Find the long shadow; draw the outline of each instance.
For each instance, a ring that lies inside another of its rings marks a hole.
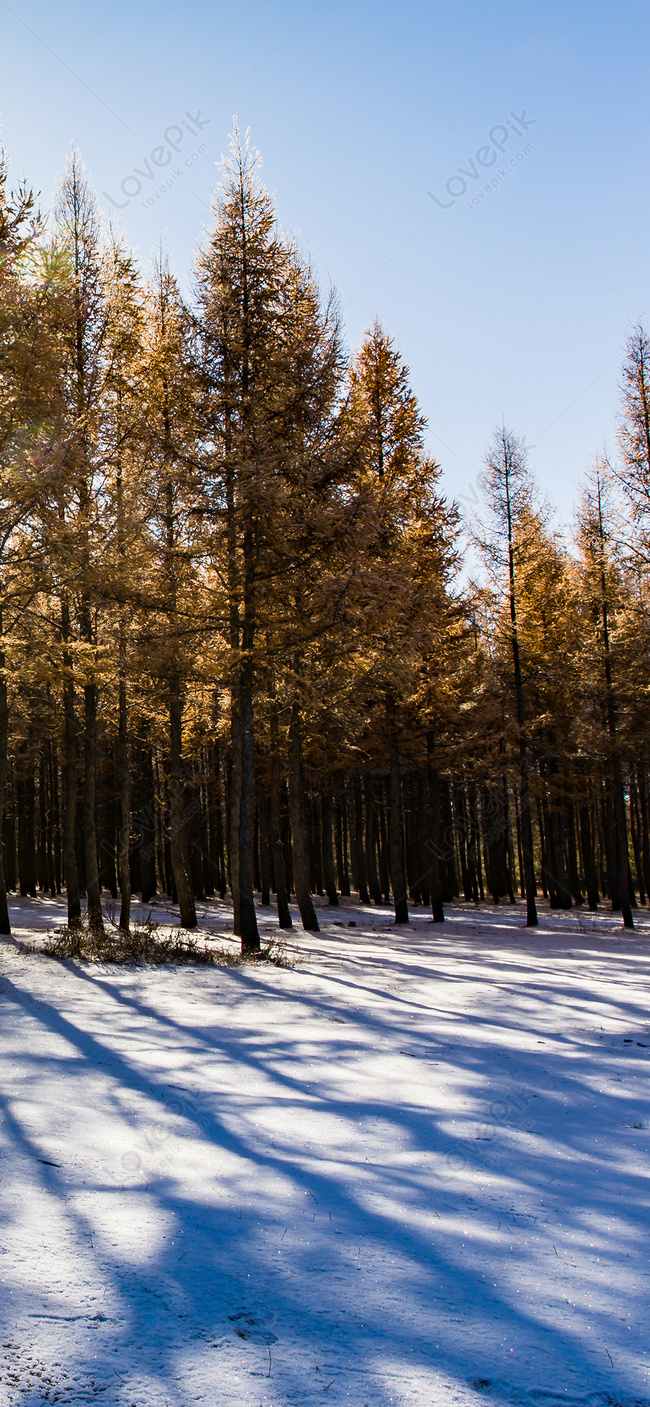
[[[138,1342],[146,1369],[171,1393],[188,1327],[204,1344],[214,1334],[233,1333],[229,1315],[264,1309],[272,1299],[276,1323],[288,1340],[322,1355],[324,1344],[348,1372],[352,1354],[371,1384],[373,1403],[389,1402],[376,1359],[438,1368],[460,1382],[483,1376],[476,1352],[455,1328],[446,1311],[471,1311],[494,1359],[494,1343],[503,1330],[515,1341],[526,1343],[539,1331],[539,1316],[486,1281],[485,1271],[463,1259],[452,1233],[431,1243],[431,1222],[422,1229],[431,1180],[429,1164],[424,1176],[393,1168],[367,1171],[360,1160],[342,1167],[306,1167],[307,1155],[277,1133],[275,1151],[246,1134],[246,1103],[259,1110],[295,1098],[350,1126],[385,1118],[400,1130],[412,1153],[437,1158],[442,1175],[449,1181],[449,1159],[462,1147],[468,1174],[491,1171],[469,1130],[476,1117],[460,1120],[451,1134],[447,1115],[437,1117],[414,1102],[398,1108],[390,1097],[354,1101],[330,1091],[322,1077],[318,1094],[309,1088],[295,1036],[272,1039],[248,1028],[221,1035],[211,1027],[209,1036],[76,967],[70,974],[99,989],[109,1001],[150,1023],[152,1048],[159,1050],[171,1033],[197,1056],[224,1056],[270,1083],[268,1092],[236,1099],[217,1094],[220,1109],[195,1111],[187,1102],[175,1119],[196,1129],[201,1139],[250,1165],[264,1186],[257,1203],[269,1226],[276,1224],[279,1208],[266,1189],[270,1178],[288,1179],[295,1192],[311,1198],[348,1230],[354,1227],[382,1263],[398,1262],[393,1289],[419,1311],[412,1321],[387,1309],[385,1295],[376,1296],[368,1283],[351,1316],[343,1295],[330,1306],[323,1295],[310,1293],[313,1252],[294,1247],[290,1268],[282,1274],[272,1258],[260,1253],[260,1232],[251,1219],[211,1205],[209,1197],[178,1193],[177,1177],[159,1178],[149,1194],[189,1240],[196,1225],[202,1228],[191,1267],[163,1250],[145,1273],[104,1252],[102,1264],[127,1319],[125,1330],[112,1330],[116,1344]],[[4,989],[24,1010],[79,1051],[79,1060],[101,1068],[119,1084],[113,1103],[120,1113],[120,1091],[135,1092],[169,1112],[169,1084],[135,1064],[111,1045],[5,979]],[[573,1376],[591,1388],[599,1370],[580,1332],[570,1335],[569,1355],[561,1332],[546,1325],[546,1343],[562,1365],[570,1357]],[[519,1152],[517,1178],[505,1177],[504,1200],[519,1186],[536,1195],[548,1186],[549,1152],[546,1139],[540,1151]],[[494,1076],[494,1052],[474,1047],[445,1057],[447,1075]],[[583,1089],[554,1053],[545,1053],[545,1062],[558,1064],[542,1089],[538,1056],[525,1067],[538,1096],[556,1094],[549,1085],[561,1078],[569,1098],[583,1098]],[[586,1210],[611,1217],[615,1188],[590,1186],[571,1224],[581,1231]],[[282,1361],[286,1400],[307,1400],[303,1366]],[[349,1022],[376,1039],[396,1028],[377,1012],[355,1012]],[[7,1131],[24,1156],[41,1156],[9,1109]],[[70,1184],[55,1170],[40,1164],[42,1183],[53,1197],[69,1194]],[[239,973],[229,979],[243,1002],[264,985],[251,975]],[[342,1032],[320,1041],[320,1059],[334,1070]],[[330,1007],[312,994],[292,990],[291,1001],[321,1015]],[[350,1270],[332,1235],[328,1277]],[[163,1334],[157,1344],[152,1333],[152,1301],[163,1292],[173,1308],[153,1307]],[[492,1248],[491,1209],[487,1209],[474,1239],[488,1238]],[[458,1194],[442,1186],[437,1204],[442,1211],[457,1204]],[[562,1133],[557,1157],[571,1161],[576,1151]],[[410,1224],[388,1204],[396,1196],[407,1201]],[[643,1178],[627,1180],[632,1203],[643,1195]],[[32,1055],[29,1066],[35,1075],[43,1062]],[[61,1063],[69,1074],[75,1063],[68,1054]],[[184,1304],[182,1324],[171,1312]],[[75,1212],[80,1233],[87,1231],[80,1213]],[[412,1041],[415,1031],[405,1024],[402,1033]],[[605,1148],[600,1170],[609,1172]],[[495,1383],[496,1397],[508,1394]],[[503,1032],[513,1028],[502,1018]]]

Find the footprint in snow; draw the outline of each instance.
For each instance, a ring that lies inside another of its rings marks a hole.
[[[278,1341],[277,1336],[265,1327],[265,1316],[258,1316],[242,1311],[228,1318],[234,1323],[236,1333],[241,1339],[262,1345],[268,1346]]]

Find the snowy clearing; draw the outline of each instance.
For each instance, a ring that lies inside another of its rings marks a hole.
[[[1,1403],[94,1402],[124,1407],[173,1407],[194,1404],[444,1407],[448,1404],[649,1404],[648,1104],[650,919],[630,935],[610,915],[544,914],[539,932],[524,930],[524,910],[452,908],[443,928],[416,909],[410,928],[395,929],[388,909],[363,909],[347,900],[340,910],[321,908],[321,935],[290,934],[298,962],[293,968],[100,968],[21,953],[10,940],[0,946],[2,1148],[0,1161],[2,1314]],[[61,904],[24,900],[10,906],[17,940],[36,935],[64,917]],[[203,928],[227,933],[226,905],[213,904],[201,917]],[[262,932],[278,931],[268,910]]]

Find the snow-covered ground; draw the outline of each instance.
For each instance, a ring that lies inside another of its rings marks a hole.
[[[650,1405],[648,1111],[650,918],[629,935],[609,916],[545,915],[537,933],[524,930],[524,910],[453,908],[442,928],[416,909],[410,928],[394,928],[389,909],[321,909],[322,934],[292,933],[295,967],[115,969],[21,954],[10,940],[0,946],[0,1090],[4,1114],[0,1163],[1,1403],[102,1402],[109,1407],[260,1406],[445,1407],[449,1404]],[[62,920],[61,905],[25,900],[11,906],[17,939]],[[201,921],[213,931],[227,931],[226,905],[214,904]]]

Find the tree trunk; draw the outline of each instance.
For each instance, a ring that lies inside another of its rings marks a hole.
[[[602,809],[603,813],[603,838],[606,864],[607,884],[606,892],[611,901],[613,911],[619,911],[621,907],[617,847],[616,849],[615,816],[611,792],[611,785],[605,777],[603,783]]]
[[[5,658],[4,651],[0,651],[0,934],[9,935],[11,931],[8,908],[2,839],[4,828],[4,819],[8,745],[9,713],[8,695],[5,671]],[[0,636],[2,633],[2,617],[0,613]]]
[[[337,803],[335,810],[335,836],[338,882],[338,886],[342,897],[350,897],[350,882],[348,866],[347,841],[347,830],[345,800]]]
[[[646,901],[646,893],[642,860],[641,837],[641,821],[637,787],[636,780],[631,779],[630,788],[630,827],[639,892],[639,901],[643,906]]]
[[[64,600],[61,607],[62,621],[62,633],[64,642],[63,661],[64,678],[63,691],[64,733],[64,809],[62,833],[62,850],[63,870],[67,896],[67,920],[69,928],[79,927],[81,923],[80,889],[76,855],[76,823],[78,786],[77,777],[77,726],[75,712],[75,695],[72,671],[72,654],[64,647],[69,637],[69,614],[67,604]]]
[[[288,900],[285,859],[282,832],[280,797],[281,771],[278,740],[279,727],[277,706],[274,700],[272,705],[270,726],[272,755],[271,772],[270,816],[270,837],[279,927],[285,929],[292,928],[292,920]]]
[[[293,864],[295,892],[304,928],[308,931],[319,932],[319,926],[309,887],[309,851],[302,772],[301,720],[298,699],[293,700],[289,733],[289,793],[293,850]]]
[[[580,827],[588,905],[591,911],[598,910],[599,897],[598,874],[595,860],[590,810],[589,804],[585,804],[580,809]]]
[[[310,886],[312,892],[323,897],[323,875],[321,829],[321,809],[317,800],[313,798],[309,806],[310,820],[310,871],[311,875]]]
[[[444,922],[445,918],[440,867],[440,802],[438,774],[433,761],[434,751],[434,741],[433,734],[429,733],[427,739],[427,771],[429,814],[429,838],[427,845],[430,858],[429,876],[433,921]]]
[[[156,796],[152,750],[146,742],[139,753],[140,793],[140,806],[137,821],[139,836],[139,882],[142,901],[147,904],[157,893],[156,853],[160,819]],[[162,848],[158,843],[158,850]]]
[[[404,859],[404,849],[400,759],[396,731],[396,712],[394,700],[389,695],[386,700],[386,715],[390,768],[389,846],[391,877],[395,910],[395,923],[400,924],[408,924],[409,920]]]
[[[529,785],[528,758],[524,737],[520,735],[520,796],[522,844],[524,867],[524,883],[527,907],[527,926],[534,927],[538,925],[538,919],[535,892],[536,887],[535,878],[533,832]]]
[[[650,897],[650,829],[648,823],[647,787],[645,764],[641,762],[637,770],[640,809],[641,813],[641,847],[645,893]]]
[[[269,799],[264,791],[258,798],[258,831],[260,860],[261,902],[263,907],[270,907],[271,871],[271,860],[269,840]]]
[[[366,772],[364,779],[365,800],[366,808],[366,852],[368,876],[368,886],[371,898],[376,905],[380,905],[382,901],[382,895],[379,880],[377,864],[377,814],[374,783],[372,775]]]
[[[355,775],[353,779],[354,825],[354,840],[358,890],[360,902],[370,904],[370,896],[368,892],[365,849],[364,842],[363,805],[360,776]]]
[[[574,803],[569,803],[568,809],[567,832],[567,845],[569,864],[569,880],[572,896],[576,905],[581,906],[583,902],[583,897],[579,872],[575,813]]]
[[[129,933],[131,904],[130,854],[131,817],[130,778],[126,681],[123,673],[119,683],[119,700],[118,773],[119,779],[120,825],[118,836],[118,874],[121,897],[119,928],[125,932]]]
[[[322,798],[321,805],[321,836],[324,879],[328,902],[332,906],[338,906],[339,902],[336,884],[333,849],[333,800],[330,793],[325,793]]]
[[[252,657],[253,639],[252,626],[244,621],[242,657],[238,667],[238,735],[239,755],[237,807],[233,807],[232,839],[233,843],[233,886],[236,878],[238,894],[238,914],[242,953],[259,952],[261,947],[254,900],[254,827],[255,805],[253,684],[253,670]],[[252,605],[250,584],[244,592],[245,618]],[[235,754],[233,747],[233,794],[234,798]],[[252,569],[249,563],[246,568],[246,577]]]
[[[631,930],[634,926],[630,900],[628,839],[620,756],[616,750],[613,760],[614,807],[621,909],[624,927]]]
[[[97,756],[97,686],[94,681],[84,685],[85,730],[84,739],[84,774],[83,819],[84,855],[86,875],[87,915],[89,927],[98,930],[103,929],[97,850],[96,802]]]
[[[180,677],[174,674],[169,681],[170,753],[170,856],[177,899],[179,906],[181,927],[191,930],[197,926],[196,910],[188,863],[182,756],[182,707]]]
[[[506,498],[508,533],[509,595],[511,630],[511,641],[519,738],[520,799],[522,843],[527,911],[527,926],[534,927],[538,925],[538,919],[535,895],[535,877],[532,818],[530,794],[528,745],[525,729],[524,693],[517,623],[515,559],[513,525],[509,477],[506,481]]]

